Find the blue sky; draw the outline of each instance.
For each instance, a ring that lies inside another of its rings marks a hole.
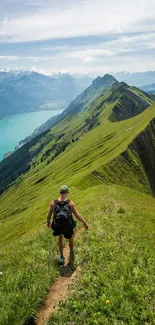
[[[155,70],[155,1],[137,0],[116,0],[78,0],[67,1],[61,0],[57,1],[49,0],[28,0],[24,2],[20,0],[0,0],[0,68],[21,69],[28,69],[41,72],[46,74],[55,72],[86,73],[93,75],[101,75],[108,72],[128,71],[132,72],[139,71]]]

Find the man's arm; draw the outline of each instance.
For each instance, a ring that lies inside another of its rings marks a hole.
[[[77,210],[73,201],[70,201],[70,205],[73,213],[77,219],[83,223],[86,230],[88,229],[88,225],[86,221],[84,219],[79,213]]]
[[[53,213],[54,208],[54,204],[53,200],[50,204],[49,210],[47,216],[47,226],[50,227],[51,227],[51,225],[50,220]]]

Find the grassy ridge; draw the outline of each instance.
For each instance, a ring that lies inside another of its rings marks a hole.
[[[81,265],[81,275],[71,299],[67,301],[58,314],[53,317],[50,324],[68,324],[69,320],[81,324],[153,324],[154,292],[154,243],[155,225],[154,220],[155,206],[154,199],[150,197],[124,187],[100,185],[83,191],[71,188],[71,197],[76,203],[79,210],[89,222],[90,227],[88,232],[83,233],[76,241],[75,249],[76,253],[76,263]],[[55,238],[51,237],[50,230],[42,226],[42,230],[36,229],[22,237],[1,251],[1,287],[0,304],[1,310],[0,325],[20,325],[35,318],[36,308],[41,302],[49,286],[54,280],[57,273],[55,262],[57,251]],[[105,302],[110,299],[110,303]]]
[[[24,234],[35,231],[36,225],[41,226],[45,219],[47,205],[61,183],[67,182],[70,185],[81,188],[85,188],[91,185],[95,185],[94,179],[88,182],[87,179],[91,173],[101,168],[117,157],[128,148],[129,144],[143,131],[155,115],[155,106],[153,106],[141,114],[131,119],[117,123],[106,122],[97,127],[75,143],[72,144],[48,165],[44,162],[37,166],[24,176],[13,186],[4,193],[0,198],[0,220],[1,224],[0,231],[0,244],[2,245],[10,242],[14,239],[18,238]],[[137,179],[134,179],[134,171],[133,169],[132,186],[137,186]],[[129,182],[126,182],[124,177],[124,185],[129,185]],[[146,190],[142,185],[141,190]]]
[[[116,183],[135,188],[142,192],[152,193],[151,184],[141,159],[141,153],[135,150],[141,136],[140,144],[145,142],[150,151],[145,152],[147,157],[153,157],[155,139],[154,128],[149,126],[154,123],[155,111],[155,105],[133,118],[113,124],[107,119],[117,100],[107,103],[104,96],[110,97],[110,92],[102,95],[100,91],[100,97],[77,116],[71,115],[43,135],[37,143],[33,142],[33,147],[29,147],[30,154],[34,154],[29,171],[25,174],[20,176],[10,188],[0,196],[0,292],[0,325],[20,325],[34,317],[37,305],[41,302],[46,291],[57,275],[57,271],[55,266],[56,242],[49,232],[44,226],[49,202],[53,198],[57,198],[57,190],[62,182],[71,186],[72,199],[76,201],[80,212],[90,221],[90,231],[78,240],[79,244],[77,251],[77,262],[84,264],[84,273],[80,280],[87,279],[81,297],[81,288],[74,297],[75,307],[81,314],[82,305],[79,301],[83,297],[86,302],[85,309],[85,324],[94,324],[95,319],[101,317],[100,324],[119,324],[119,320],[125,324],[137,324],[141,305],[145,311],[142,315],[142,324],[151,324],[152,320],[153,296],[152,286],[153,280],[153,245],[154,225],[153,221],[154,207],[154,199],[122,187],[100,185],[104,183]],[[97,291],[96,287],[89,284],[89,279],[98,282],[105,291],[102,298]],[[92,121],[92,114],[96,108],[100,111],[95,124],[92,129],[88,130],[89,125]],[[73,300],[66,305],[65,317],[66,325],[69,318],[69,314],[72,310]],[[138,290],[137,297],[136,306],[131,302],[132,290]],[[132,283],[134,265],[138,281],[145,280],[136,287],[136,282]],[[52,321],[63,324],[61,311]],[[151,159],[151,167],[149,177],[154,178],[154,159]],[[74,321],[82,322],[82,316],[78,317],[76,312]],[[107,258],[107,264],[104,271],[102,267],[102,261]],[[125,287],[130,270],[132,275],[129,281],[129,286]],[[116,275],[116,284],[115,291],[111,279],[115,280]],[[106,314],[106,309],[102,308],[102,303],[105,308],[109,308],[110,314]],[[94,298],[95,304],[91,305],[91,294]],[[103,315],[96,314],[100,308]],[[76,143],[70,140],[77,136]],[[96,273],[96,281],[93,276],[94,269]],[[98,233],[103,233],[103,237],[98,237]],[[121,292],[118,298],[119,286],[121,287]],[[105,305],[104,299],[111,301]],[[126,152],[131,159],[126,159]],[[121,297],[126,300],[123,305]],[[99,294],[99,305],[96,299]],[[84,256],[89,256],[86,262]],[[98,117],[100,124],[96,124]],[[103,276],[99,277],[102,270]],[[134,256],[138,259],[134,262]],[[118,277],[122,278],[122,283]],[[68,144],[63,147],[64,143]],[[142,223],[143,227],[139,228]]]
[[[130,87],[124,83],[119,83],[111,76],[106,75],[102,78],[98,78],[82,93],[73,101],[65,111],[53,120],[53,127],[49,130],[38,136],[29,142],[5,160],[0,163],[0,194],[8,187],[10,183],[14,181],[22,174],[42,163],[44,161],[47,165],[52,161],[69,146],[72,142],[76,142],[88,132],[104,122],[107,122],[107,120],[118,121],[130,118],[142,112],[154,102],[155,97],[143,92],[135,87]],[[112,125],[109,124],[105,124],[105,128],[111,129]]]
[[[77,264],[81,264],[79,281],[71,290],[71,297],[64,302],[48,323],[50,325],[66,325],[71,323],[84,325],[105,324],[105,325],[128,324],[133,325],[154,324],[155,320],[155,314],[154,263],[155,259],[154,248],[155,241],[154,237],[155,231],[154,215],[155,211],[155,203],[153,199],[134,191],[122,187],[101,185],[87,190],[78,196],[77,200],[80,200],[81,208],[89,221],[90,227],[88,232],[83,234],[77,239],[75,247]]]

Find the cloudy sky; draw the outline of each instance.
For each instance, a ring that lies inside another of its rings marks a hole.
[[[137,0],[99,0],[29,0],[23,1],[19,0],[0,0],[0,68],[24,69],[31,69],[45,73],[57,72],[86,73],[93,75],[103,74],[108,72],[127,71],[138,71],[155,70],[155,1]]]

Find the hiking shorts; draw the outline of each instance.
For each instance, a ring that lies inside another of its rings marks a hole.
[[[63,231],[59,230],[55,230],[51,227],[53,226],[50,227],[53,229],[53,234],[54,236],[58,236],[62,234],[66,239],[70,239],[74,233],[74,229],[76,226],[76,222],[77,221],[73,220],[73,224],[72,228],[69,229],[64,231],[63,229]]]
[[[56,236],[58,236],[62,234],[66,239],[70,239],[74,233],[74,230],[73,229],[69,229],[69,230],[61,232],[55,231],[53,231],[53,235]]]
[[[74,231],[72,228],[71,230],[63,232],[63,236],[67,239],[70,239],[74,233]]]

